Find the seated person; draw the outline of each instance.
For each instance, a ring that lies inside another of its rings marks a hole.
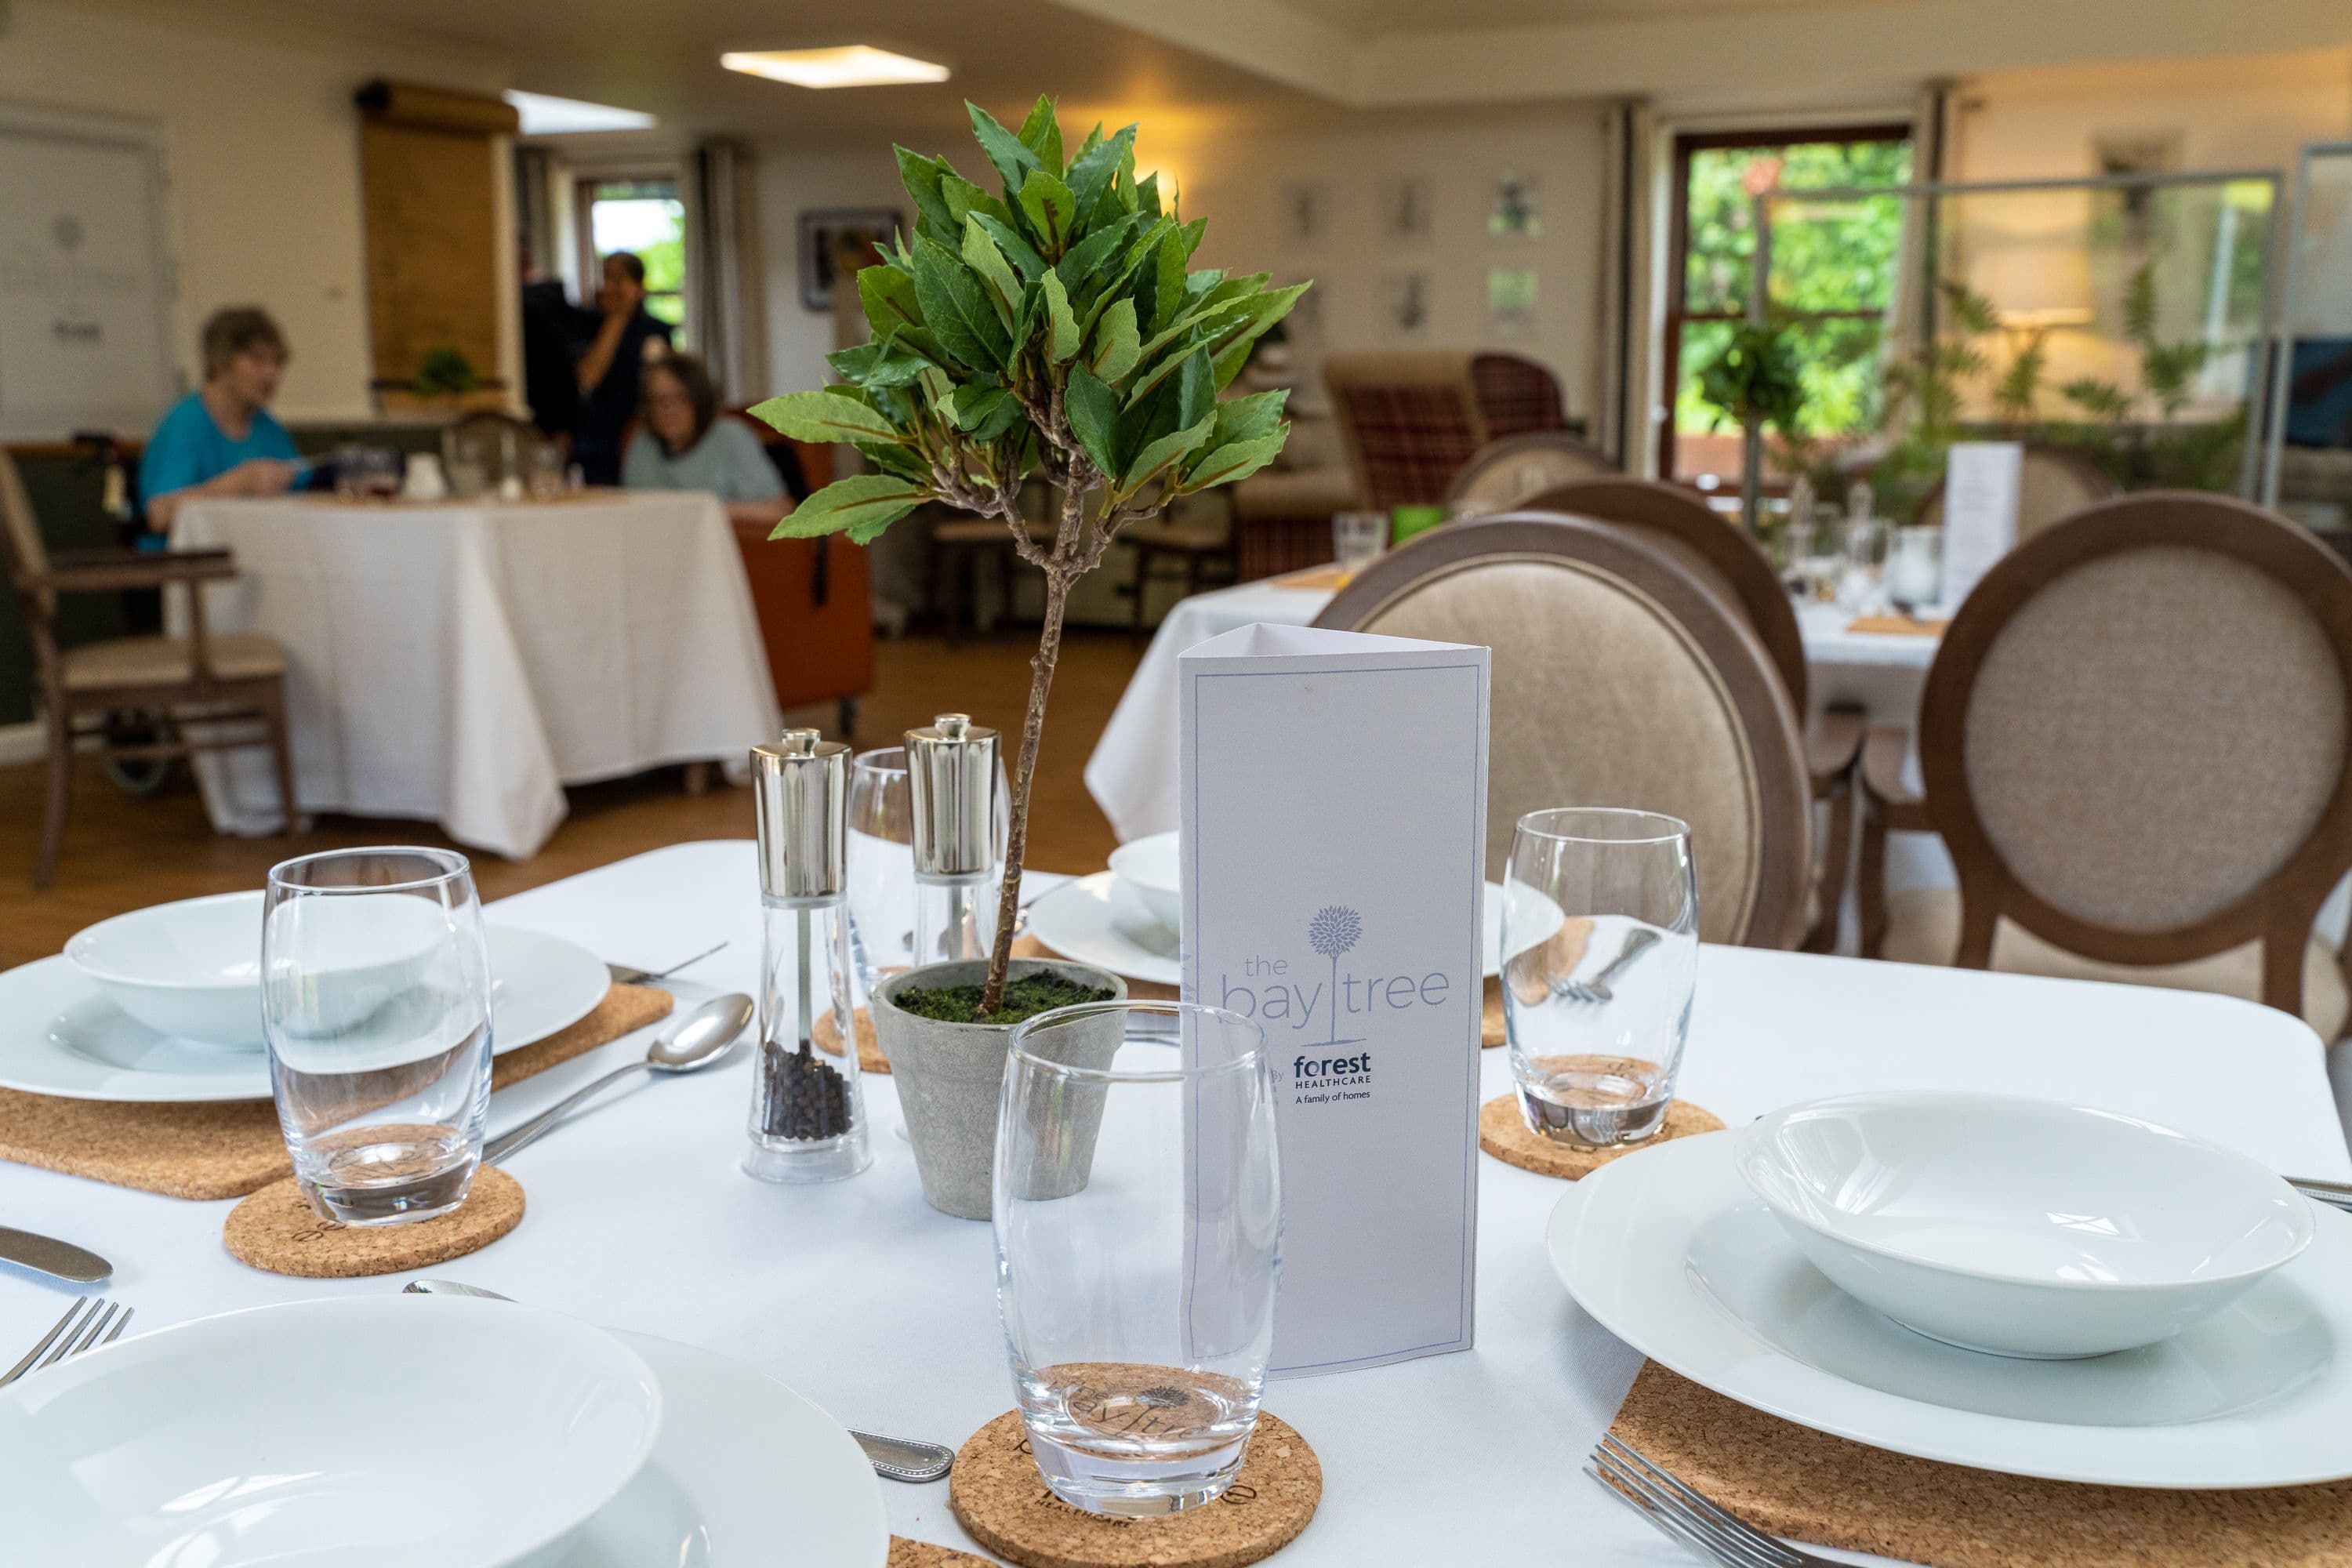
[[[764,451],[759,437],[740,420],[720,416],[716,390],[701,361],[690,355],[674,354],[644,370],[641,423],[626,451],[622,479],[627,488],[706,491],[719,496],[734,521],[770,526],[792,510],[780,474]]]
[[[299,456],[289,435],[267,409],[278,388],[288,356],[284,339],[274,320],[257,307],[230,307],[215,312],[202,330],[205,385],[174,404],[164,415],[146,445],[139,473],[149,531],[140,547],[161,550],[181,501],[192,496],[255,497],[284,493],[297,476]]]

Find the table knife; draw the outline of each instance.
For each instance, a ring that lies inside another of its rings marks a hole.
[[[94,1284],[105,1281],[112,1273],[111,1264],[96,1254],[65,1241],[28,1232],[0,1226],[0,1259],[58,1279],[79,1284]]]

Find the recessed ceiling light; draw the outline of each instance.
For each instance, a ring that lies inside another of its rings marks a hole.
[[[520,112],[521,133],[528,135],[558,134],[653,128],[658,121],[651,113],[566,98],[510,89],[502,94],[504,100]]]
[[[862,45],[835,47],[723,53],[719,61],[726,68],[814,89],[945,81],[950,73],[945,66]]]

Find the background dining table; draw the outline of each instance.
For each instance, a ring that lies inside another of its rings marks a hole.
[[[780,730],[780,713],[742,562],[724,510],[713,496],[691,492],[593,490],[550,501],[345,502],[328,497],[193,500],[179,510],[172,535],[175,549],[230,548],[240,577],[205,591],[208,623],[216,631],[264,631],[285,647],[296,791],[301,809],[437,821],[457,842],[517,859],[535,854],[567,812],[562,786],[627,775],[665,763],[740,759]],[[235,833],[274,832],[283,815],[266,749],[200,756],[194,767],[214,826]]]
[[[875,1166],[836,1185],[772,1187],[742,1174],[750,1068],[743,1059],[685,1079],[636,1082],[510,1160],[530,1205],[520,1228],[480,1253],[426,1270],[617,1328],[664,1336],[740,1358],[797,1388],[849,1426],[957,1444],[1012,1405],[989,1226],[946,1217],[922,1202],[889,1078],[866,1079]],[[2315,1034],[2284,1013],[2211,995],[1706,945],[1702,949],[1682,1092],[1735,1124],[1794,1100],[1875,1089],[2009,1089],[2139,1115],[2214,1138],[2285,1173],[2341,1181],[2352,1175]],[[1265,1405],[1308,1436],[1326,1470],[1320,1512],[1275,1562],[1301,1568],[1417,1568],[1434,1563],[1601,1563],[1686,1568],[1691,1558],[1578,1472],[1625,1394],[1641,1359],[1570,1300],[1544,1253],[1544,1224],[1567,1185],[1481,1157],[1475,1349],[1382,1368],[1273,1384]],[[659,849],[499,901],[488,917],[570,938],[612,962],[658,967],[726,941],[675,986],[683,1003],[719,989],[752,990],[761,957],[754,845],[715,840]],[[406,1277],[313,1282],[252,1271],[228,1257],[219,1237],[228,1204],[185,1202],[0,1163],[0,1223],[73,1239],[115,1261],[109,1294],[134,1305],[139,1332],[203,1315],[303,1298],[397,1291]],[[493,1131],[645,1049],[641,1033],[497,1094]],[[63,1290],[0,1268],[0,1351],[31,1343],[65,1304]],[[971,1550],[940,1484],[883,1486],[896,1532]],[[1485,1095],[1509,1091],[1505,1051],[1483,1059]],[[765,1542],[760,1561],[785,1561],[790,1542]]]

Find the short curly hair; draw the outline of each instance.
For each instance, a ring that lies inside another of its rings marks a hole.
[[[257,306],[232,306],[215,311],[203,327],[201,342],[205,377],[220,374],[234,359],[257,348],[273,349],[282,361],[289,355],[282,331],[270,315]]]

